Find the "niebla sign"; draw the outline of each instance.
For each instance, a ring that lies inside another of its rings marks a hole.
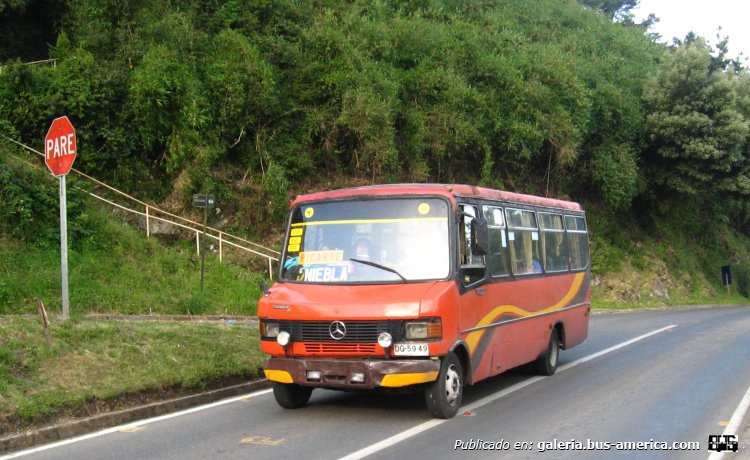
[[[45,146],[44,150],[45,162],[54,176],[62,176],[68,174],[76,157],[77,151],[75,129],[66,115],[55,119],[52,123],[45,138]]]

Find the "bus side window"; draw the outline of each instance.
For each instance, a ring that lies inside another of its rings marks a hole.
[[[512,269],[514,274],[521,274],[542,273],[542,267],[539,246],[539,233],[534,212],[525,210],[507,208],[508,236],[511,251]]]
[[[589,262],[589,256],[588,237],[586,229],[586,223],[584,217],[565,215],[565,224],[569,248],[570,264],[572,270],[578,270],[586,268]]]
[[[539,212],[538,215],[541,232],[542,245],[541,246],[545,272],[562,272],[568,270],[569,259],[563,224],[562,215],[543,212]]]
[[[485,264],[485,256],[472,253],[472,240],[471,223],[477,216],[477,207],[469,205],[461,205],[459,208],[461,212],[459,223],[459,240],[460,262],[461,268],[460,272],[462,281],[466,285],[474,283],[484,278]]]
[[[487,262],[490,273],[492,277],[505,276],[510,275],[509,258],[509,249],[505,230],[505,226],[502,209],[497,207],[487,206],[483,206],[483,215],[488,224],[489,242],[489,251],[487,255]]]

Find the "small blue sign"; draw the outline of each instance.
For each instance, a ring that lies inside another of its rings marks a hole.
[[[721,267],[722,279],[723,285],[730,285],[732,284],[732,280],[730,267],[731,266],[727,265]]]

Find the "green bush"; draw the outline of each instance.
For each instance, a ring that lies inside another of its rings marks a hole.
[[[205,295],[201,294],[194,294],[184,299],[180,303],[182,308],[185,314],[192,315],[201,315],[205,314],[209,310],[211,306],[209,301]]]
[[[282,221],[287,213],[289,208],[289,181],[287,180],[284,168],[276,163],[272,163],[268,169],[265,180],[265,190],[269,198],[269,214],[278,221]]]
[[[20,240],[46,246],[59,245],[59,186],[57,181],[40,172],[21,167],[11,169],[8,164],[0,163],[0,201],[4,204],[0,209],[0,231]],[[85,195],[72,187],[76,183],[68,179],[66,191],[68,239],[73,246],[78,245],[95,231],[95,223],[87,213],[84,205]]]
[[[733,278],[733,282],[736,286],[737,291],[744,297],[750,298],[750,265],[744,263],[733,267],[734,274]]]

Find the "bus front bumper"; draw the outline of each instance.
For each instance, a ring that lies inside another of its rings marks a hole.
[[[291,383],[308,386],[343,389],[372,389],[378,387],[394,388],[430,382],[437,379],[440,368],[440,359],[410,360],[313,359],[289,358],[270,358],[265,361],[263,368],[266,378],[272,381],[283,383]]]

